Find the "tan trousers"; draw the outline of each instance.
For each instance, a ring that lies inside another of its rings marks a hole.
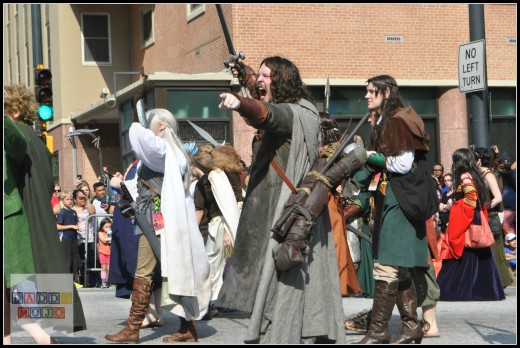
[[[155,255],[145,235],[141,234],[139,241],[137,263],[135,277],[139,277],[151,281],[154,275],[154,269],[158,262],[158,260]]]
[[[394,282],[398,283],[411,278],[410,268],[389,265],[385,265],[380,263],[374,263],[374,279],[377,281],[383,281],[389,284],[394,283]]]

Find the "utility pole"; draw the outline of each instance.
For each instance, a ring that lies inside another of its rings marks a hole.
[[[485,89],[480,91],[470,92],[470,112],[472,116],[471,125],[472,132],[471,133],[472,144],[478,147],[490,148],[489,113],[489,94],[487,82],[487,62],[486,55],[484,55]],[[481,40],[485,40],[484,4],[469,4],[470,42]]]

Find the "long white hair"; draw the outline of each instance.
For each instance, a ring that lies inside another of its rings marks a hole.
[[[162,134],[162,138],[168,143],[173,151],[177,153],[176,149],[182,153],[186,160],[186,168],[184,173],[180,173],[183,175],[183,180],[185,191],[189,190],[191,179],[191,162],[189,157],[185,150],[183,144],[178,136],[178,125],[173,114],[168,110],[160,108],[156,108],[146,112],[146,117],[150,126],[150,128],[156,135],[160,123],[166,124],[166,128]]]

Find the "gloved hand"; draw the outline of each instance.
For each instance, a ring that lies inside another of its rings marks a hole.
[[[239,83],[243,86],[247,88],[252,98],[258,99],[258,92],[256,86],[257,75],[252,67],[241,62],[231,63],[229,65],[232,71],[233,76],[238,79]]]
[[[374,152],[372,153],[368,153],[368,159],[367,157],[366,163],[369,167],[375,171],[380,171],[386,168],[386,157],[381,153]]]
[[[280,236],[280,237],[284,237],[290,231],[292,227],[298,220],[302,220],[309,221],[313,219],[310,213],[306,208],[297,203],[286,204],[279,218],[271,230]],[[304,194],[306,199],[306,193],[302,191],[295,195],[297,197]],[[302,224],[301,221],[298,223]]]
[[[278,270],[282,272],[286,271],[299,264],[303,263],[305,260],[305,256],[311,251],[307,244],[307,239],[298,234],[292,233],[288,233],[285,241],[273,249],[273,257],[275,261],[275,265]]]

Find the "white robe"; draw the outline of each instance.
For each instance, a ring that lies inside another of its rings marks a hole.
[[[233,245],[235,240],[242,203],[237,203],[235,195],[229,180],[224,172],[219,169],[214,169],[207,175],[211,185],[212,192],[222,214],[213,218],[209,223],[208,228],[209,235],[206,245],[206,250],[209,258],[212,290],[211,301],[216,300],[223,283],[223,276],[226,260],[226,256],[224,244],[224,237],[225,231],[228,231]]]
[[[162,305],[168,306],[173,305],[172,312],[188,320],[201,319],[207,311],[211,294],[210,271],[209,262],[203,239],[198,227],[193,199],[188,191],[184,190],[182,175],[185,171],[187,164],[184,155],[176,146],[172,147],[164,140],[154,135],[152,131],[143,127],[138,123],[132,123],[129,134],[133,149],[145,165],[155,171],[164,173],[164,177],[161,194],[161,210],[164,220],[164,229],[161,235],[161,274],[164,279]]]

